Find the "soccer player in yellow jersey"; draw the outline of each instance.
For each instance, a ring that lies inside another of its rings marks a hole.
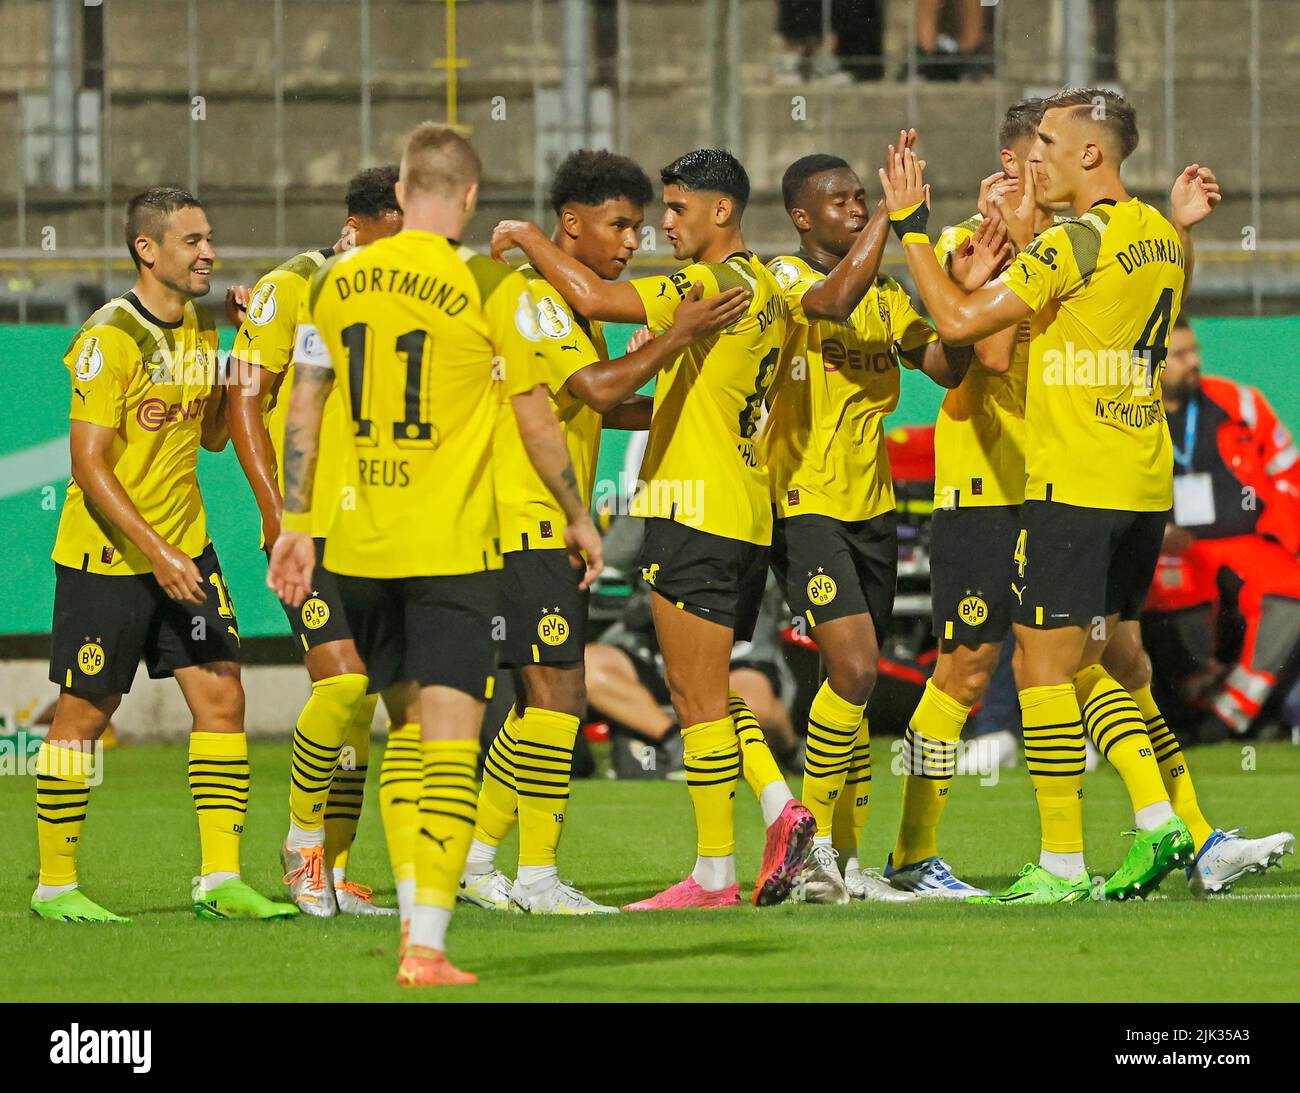
[[[208,292],[215,254],[208,220],[200,200],[182,190],[158,187],[131,198],[126,210],[126,242],[138,273],[131,290],[105,304],[84,324],[63,359],[71,375],[70,439],[72,474],[53,552],[56,574],[50,677],[61,689],[51,728],[38,756],[36,806],[41,875],[30,908],[42,918],[61,921],[126,922],[86,897],[79,887],[76,863],[92,785],[100,779],[94,747],[144,659],[151,678],[175,677],[194,718],[189,747],[189,777],[200,833],[202,865],[192,893],[197,916],[214,919],[266,919],[296,915],[293,905],[268,901],[240,880],[240,839],[245,823],[250,780],[236,618],[208,532],[196,472],[200,446],[219,452],[227,441],[214,323],[196,300]]]
[[[396,191],[405,222],[399,234],[332,258],[314,275],[303,301],[294,357],[295,381],[286,430],[283,530],[273,549],[268,581],[283,601],[299,607],[311,594],[317,562],[312,536],[313,482],[324,403],[336,379],[353,432],[345,449],[357,487],[352,503],[322,497],[334,510],[323,563],[335,577],[352,632],[374,689],[410,680],[420,686],[422,783],[417,843],[415,904],[397,981],[409,986],[470,983],[476,978],[453,967],[445,955],[445,936],[474,827],[479,727],[495,658],[491,619],[497,608],[498,529],[493,484],[493,436],[499,403],[510,398],[530,461],[565,510],[565,542],[575,561],[588,557],[588,583],[600,571],[601,547],[582,497],[546,388],[535,380],[536,307],[523,276],[457,243],[475,208],[481,165],[472,144],[450,127],[425,122],[407,138]]]
[[[517,908],[531,913],[582,914],[614,912],[558,879],[557,848],[567,817],[572,751],[585,701],[584,651],[587,593],[563,549],[564,513],[529,462],[512,409],[503,407],[498,416],[493,463],[504,566],[501,611],[504,632],[499,663],[514,670],[516,702],[485,758],[476,831],[459,891],[461,898],[492,909]],[[749,296],[743,289],[681,304],[672,328],[621,358],[609,361],[601,325],[575,315],[559,293],[527,265],[541,339],[538,378],[546,385],[564,433],[584,502],[590,504],[602,425],[643,428],[649,423],[648,401],[623,402],[698,338],[712,336],[744,315]],[[558,219],[551,241],[603,279],[616,279],[636,249],[645,206],[653,195],[650,181],[634,161],[606,151],[574,151],[559,166],[549,194]],[[495,851],[518,817],[520,870],[513,885],[495,866]]]
[[[945,388],[960,382],[970,362],[971,349],[944,346],[895,280],[876,277],[888,232],[888,212],[881,204],[870,221],[862,182],[843,158],[821,154],[802,157],[786,170],[782,185],[784,203],[799,236],[799,251],[773,259],[768,267],[780,283],[790,314],[778,383],[761,441],[775,510],[772,563],[792,613],[805,621],[817,644],[826,674],[809,711],[802,800],[818,823],[811,861],[796,895],[811,903],[846,903],[849,899],[906,900],[876,872],[861,869],[857,849],[870,798],[870,755],[866,706],[875,682],[880,644],[890,620],[897,572],[896,508],[883,424],[899,400],[900,368],[919,369]],[[912,134],[904,132],[899,143],[909,147]]]
[[[973,342],[1032,316],[1026,411],[1026,496],[1013,555],[1018,684],[1025,728],[1026,754],[1042,820],[1043,852],[1007,891],[990,899],[1000,902],[1073,902],[1089,895],[1082,836],[1083,721],[1122,775],[1133,802],[1137,834],[1125,860],[1105,884],[1108,899],[1145,894],[1192,851],[1192,837],[1169,803],[1140,710],[1100,663],[1107,641],[1121,618],[1136,619],[1153,575],[1172,494],[1170,443],[1160,404],[1159,377],[1171,324],[1178,313],[1191,256],[1190,226],[1210,212],[1217,199],[1195,167],[1184,174],[1190,212],[1176,228],[1155,209],[1126,194],[1119,166],[1138,143],[1134,111],[1121,96],[1098,88],[1059,92],[1043,102],[1022,206],[1068,204],[1077,216],[1042,231],[996,281],[967,294],[939,266],[924,230],[927,214],[922,167],[910,152],[897,156],[882,177],[895,229],[902,237],[911,271],[942,335]]]
[[[295,903],[304,913],[315,916],[393,913],[373,905],[366,887],[348,882],[344,871],[361,812],[376,696],[367,694],[368,679],[330,572],[318,563],[312,595],[300,608],[285,610],[312,683],[312,692],[293,731],[289,830],[281,851],[282,865]],[[283,437],[293,373],[292,360],[300,300],[312,275],[335,253],[389,236],[401,228],[401,212],[395,197],[396,165],[366,169],[349,181],[346,219],[339,241],[331,248],[303,252],[267,273],[254,285],[228,368],[232,388],[229,412],[232,441],[261,513],[264,549],[270,552],[279,533],[282,506]],[[341,393],[335,390],[327,400],[323,425],[328,455],[318,463],[312,536],[321,557],[333,510],[324,499],[341,496],[343,467],[340,450],[346,438]],[[405,719],[404,710],[392,719],[399,727]]]
[[[692,346],[657,378],[649,438],[631,514],[648,519],[641,561],[644,579],[653,588],[652,609],[672,701],[683,734],[686,774],[697,823],[697,861],[691,875],[652,898],[629,905],[634,910],[730,906],[740,902],[734,862],[734,792],[741,770],[760,799],[767,828],[766,847],[752,898],[759,906],[784,901],[806,863],[816,822],[793,798],[758,728],[739,697],[729,694],[729,660],[734,641],[749,638],[760,605],[771,538],[772,517],[767,474],[756,444],[763,404],[777,372],[786,326],[786,309],[778,282],[744,243],[740,221],[751,190],[743,166],[725,150],[703,149],[685,154],[661,171],[666,210],[661,223],[678,259],[693,262],[674,274],[610,283],[557,248],[534,225],[511,221],[498,225],[492,243],[497,255],[517,245],[578,313],[595,320],[641,323],[656,331],[666,330],[697,281],[707,297],[743,286],[751,298],[746,314],[722,334]]]

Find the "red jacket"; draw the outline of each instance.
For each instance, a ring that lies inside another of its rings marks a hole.
[[[1278,419],[1271,406],[1258,390],[1225,378],[1207,376],[1201,380],[1201,394],[1227,414],[1217,429],[1218,452],[1224,466],[1242,485],[1254,491],[1260,511],[1255,533],[1276,539],[1293,554],[1300,553],[1300,456],[1287,429]]]

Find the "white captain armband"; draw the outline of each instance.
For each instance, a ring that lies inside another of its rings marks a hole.
[[[333,371],[333,367],[329,352],[316,326],[310,323],[300,323],[297,329],[293,357],[294,363],[322,368]]]

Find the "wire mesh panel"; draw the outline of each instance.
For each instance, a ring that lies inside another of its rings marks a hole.
[[[980,177],[997,168],[996,123],[1010,103],[1078,78],[1119,88],[1137,107],[1143,139],[1125,170],[1133,192],[1160,203],[1176,170],[1193,159],[1215,166],[1226,192],[1222,210],[1204,227],[1198,294],[1253,311],[1293,309],[1300,294],[1300,180],[1293,150],[1300,135],[1300,92],[1288,75],[1300,43],[1300,0],[946,0],[934,25],[904,0],[513,0],[6,0],[0,72],[0,253],[0,320],[62,319],[71,299],[122,288],[131,268],[119,236],[122,204],[130,194],[163,183],[192,187],[208,203],[227,280],[253,275],[276,258],[335,238],[347,179],[361,166],[396,159],[403,132],[428,117],[467,126],[485,161],[482,207],[470,240],[482,245],[497,215],[545,217],[544,192],[553,165],[572,146],[610,146],[636,156],[651,173],[691,146],[726,146],[739,153],[754,182],[747,237],[761,251],[788,244],[789,227],[778,197],[780,176],[791,160],[814,150],[844,155],[864,176],[869,194],[885,144],[906,124],[919,128],[938,218],[947,222],[969,213]]]

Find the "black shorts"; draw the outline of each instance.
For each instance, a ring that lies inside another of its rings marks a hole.
[[[732,629],[737,642],[751,639],[763,598],[770,547],[707,533],[664,518],[647,518],[641,557],[642,576],[651,589],[684,611]]]
[[[868,520],[846,521],[815,514],[776,519],[773,538],[772,567],[784,591],[791,613],[807,618],[810,627],[850,615],[870,614],[878,641],[882,641],[891,618],[896,587],[898,558],[896,512],[890,511]]]
[[[317,562],[313,574],[313,588],[311,596],[297,609],[281,602],[295,637],[305,652],[334,641],[352,641],[353,637],[339,592],[335,575],[323,567],[325,544],[325,538],[315,538]]]
[[[1014,548],[1013,592],[1018,597],[1013,616],[1017,624],[1049,629],[1065,626],[1093,626],[1097,620],[1116,613],[1125,621],[1138,619],[1155,573],[1169,512],[1144,512],[1087,508],[1046,501],[1026,501],[1021,507],[1021,529]]]
[[[930,578],[934,634],[940,639],[966,645],[1002,642],[1009,634],[1015,597],[1010,584],[1016,573],[1012,557],[1021,526],[1019,505],[1005,505],[949,509],[935,508],[932,525]]]
[[[55,564],[56,582],[49,679],[61,687],[78,693],[127,694],[142,658],[152,679],[170,677],[175,670],[204,664],[239,660],[238,624],[214,548],[210,543],[195,560],[207,598],[199,605],[176,602],[165,593],[152,574],[104,575]]]
[[[505,634],[499,645],[501,666],[518,667],[533,664],[566,664],[582,662],[585,643],[588,593],[579,587],[584,572],[571,565],[566,549],[534,549],[508,552],[504,556],[504,568],[500,578],[500,614],[504,620]]]
[[[448,686],[485,700],[495,665],[495,644],[491,633],[497,609],[499,573],[481,572],[472,574],[397,578],[377,578],[334,575],[352,634],[367,668],[370,693],[381,691],[396,683],[413,681],[420,686]]]

